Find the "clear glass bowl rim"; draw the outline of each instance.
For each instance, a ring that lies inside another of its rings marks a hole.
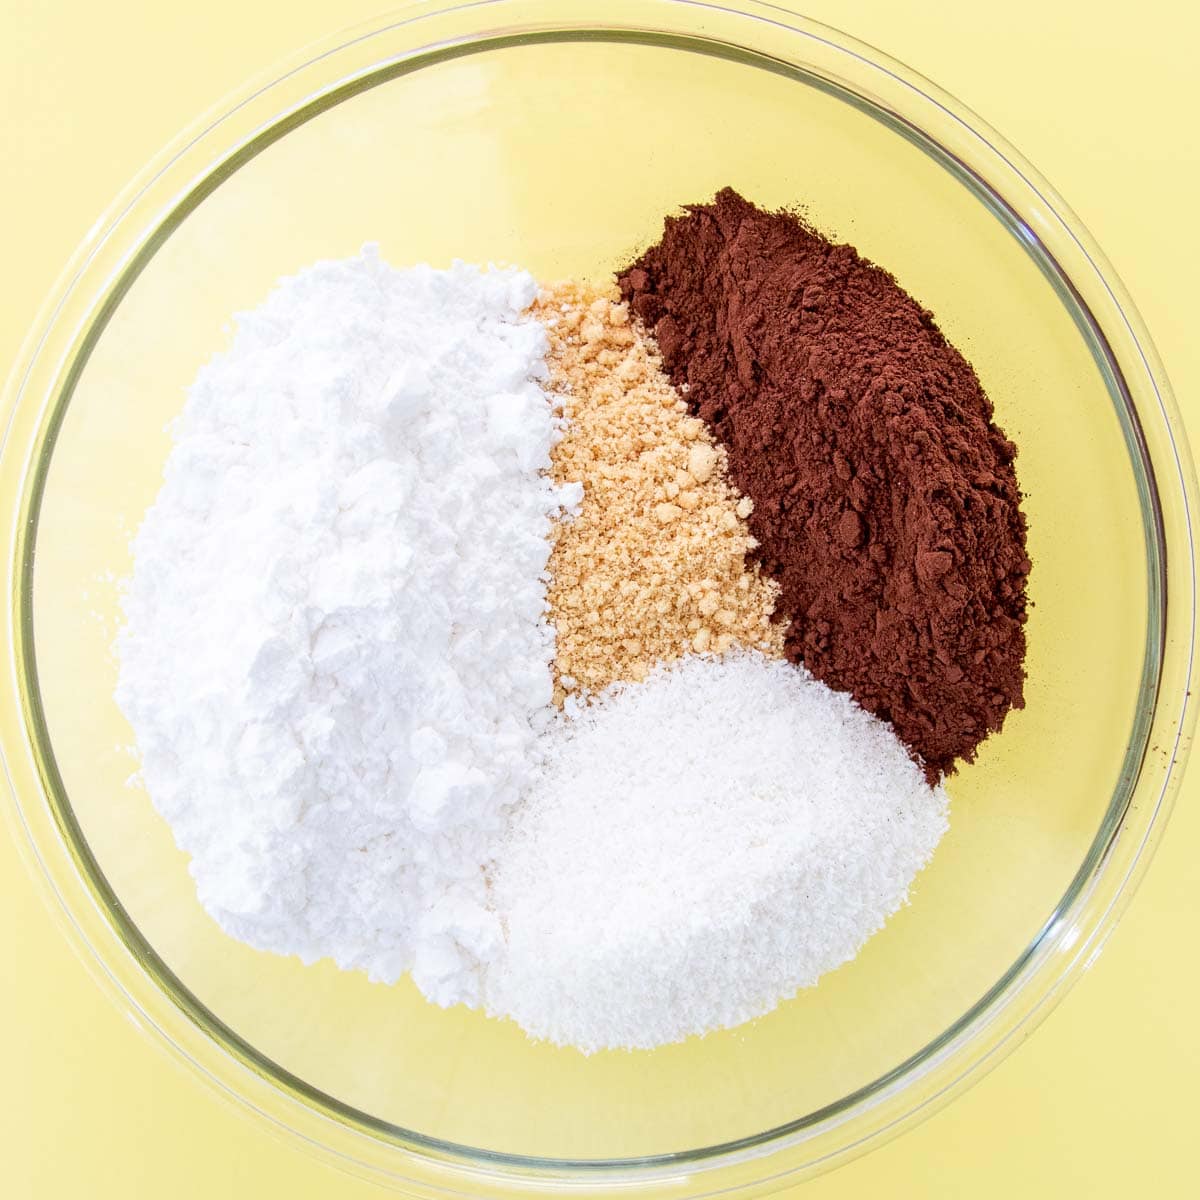
[[[1147,333],[1117,277],[1077,218],[1028,164],[974,114],[916,73],[856,40],[767,3],[711,4],[696,0],[585,0],[569,8],[537,0],[480,0],[458,5],[417,4],[310,48],[202,118],[141,173],[94,228],[48,298],[10,377],[1,407],[0,512],[10,515],[5,532],[8,592],[5,688],[15,718],[0,729],[18,839],[85,959],[117,1002],[220,1090],[350,1169],[421,1192],[545,1192],[576,1185],[687,1196],[776,1186],[832,1166],[927,1115],[998,1062],[1045,1016],[1100,950],[1148,863],[1177,790],[1196,714],[1188,699],[1194,673],[1196,586],[1191,516],[1198,498],[1194,469],[1170,388]],[[92,857],[57,775],[37,692],[31,582],[38,506],[55,434],[92,345],[137,273],[192,208],[269,142],[348,96],[440,59],[534,41],[591,38],[647,42],[725,57],[831,91],[917,143],[961,179],[1029,248],[1090,340],[1124,426],[1141,495],[1149,561],[1150,623],[1142,697],[1124,772],[1087,858],[1054,913],[1007,973],[939,1038],[881,1078],[827,1108],[737,1142],[638,1159],[582,1160],[530,1158],[455,1145],[388,1125],[324,1095],[259,1055],[186,990],[128,919]],[[1168,753],[1148,755],[1152,737]]]

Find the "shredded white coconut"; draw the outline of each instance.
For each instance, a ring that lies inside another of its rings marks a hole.
[[[747,651],[721,660],[693,657],[654,672],[643,684],[615,686],[574,717],[561,719],[547,737],[547,754],[529,795],[516,811],[490,870],[494,902],[506,926],[506,947],[487,975],[484,998],[489,1012],[513,1017],[532,1036],[584,1049],[651,1047],[758,1017],[851,957],[902,903],[947,826],[945,792],[930,787],[889,726],[790,664]]]
[[[410,968],[419,987],[439,1004],[478,998],[478,964],[496,953],[500,925],[486,906],[482,863],[537,762],[537,730],[550,705],[553,634],[544,614],[550,514],[579,500],[579,488],[553,489],[546,477],[556,418],[540,386],[547,343],[542,326],[522,316],[537,292],[531,276],[514,270],[391,268],[369,248],[353,260],[321,263],[281,282],[261,307],[239,316],[233,345],[201,371],[178,422],[162,489],[134,541],[134,573],[125,593],[117,700],[134,728],[147,790],[189,855],[201,902],[228,932],[252,945],[313,960],[325,956],[389,982]]]

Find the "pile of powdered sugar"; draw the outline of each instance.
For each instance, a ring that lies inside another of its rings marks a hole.
[[[617,685],[548,733],[545,761],[513,818],[490,870],[495,906],[506,924],[506,945],[486,976],[485,1003],[491,1013],[513,1017],[530,1035],[587,1050],[652,1047],[759,1016],[851,957],[900,905],[948,825],[942,787],[931,788],[890,727],[791,664],[745,651],[721,660],[693,657],[656,671],[642,684]]]
[[[442,1004],[478,999],[479,967],[498,953],[501,925],[488,907],[483,867],[512,805],[531,781],[550,701],[553,633],[545,617],[545,573],[551,515],[579,501],[579,487],[553,488],[546,475],[557,422],[543,389],[545,333],[524,315],[537,290],[529,274],[513,270],[391,268],[369,249],[353,260],[321,263],[280,283],[261,307],[239,316],[233,345],[202,370],[179,418],[161,492],[134,540],[135,569],[124,596],[117,697],[136,734],[146,788],[188,854],[201,902],[228,932],[255,946],[312,960],[324,956],[388,982],[410,969],[425,994]]]

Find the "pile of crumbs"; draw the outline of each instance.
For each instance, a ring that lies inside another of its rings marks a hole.
[[[570,693],[592,694],[617,681],[641,681],[656,663],[668,663],[689,652],[722,654],[735,646],[781,655],[784,625],[771,621],[779,588],[746,561],[756,544],[745,523],[753,504],[727,481],[727,457],[702,420],[687,415],[686,404],[663,374],[655,347],[633,323],[613,288],[568,281],[544,290],[533,309],[549,333],[549,387],[558,397],[567,426],[552,453],[552,478],[557,484],[583,483],[584,501],[577,516],[554,527],[548,598],[556,631],[555,698],[560,705]]]

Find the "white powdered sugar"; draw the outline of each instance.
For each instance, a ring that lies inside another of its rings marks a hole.
[[[494,901],[506,925],[506,947],[486,977],[485,1002],[490,1013],[513,1017],[530,1035],[587,1050],[652,1047],[757,1017],[851,957],[900,905],[947,827],[946,796],[930,787],[889,726],[791,664],[746,651],[720,660],[693,657],[654,672],[642,685],[616,685],[574,718],[562,718],[549,736],[545,763],[513,820],[491,868]]]
[[[260,948],[335,961],[391,982],[408,969],[429,997],[443,1004],[478,999],[480,965],[498,953],[501,925],[487,906],[483,863],[538,762],[538,732],[550,707],[553,634],[545,615],[545,576],[551,515],[579,501],[580,488],[554,489],[545,476],[557,421],[537,380],[544,376],[545,332],[522,315],[537,291],[528,273],[469,267],[392,269],[369,249],[356,259],[321,263],[280,283],[260,308],[239,316],[233,345],[202,370],[179,418],[161,492],[134,541],[135,568],[124,598],[117,699],[135,731],[147,790],[191,859],[200,900],[228,932]]]

